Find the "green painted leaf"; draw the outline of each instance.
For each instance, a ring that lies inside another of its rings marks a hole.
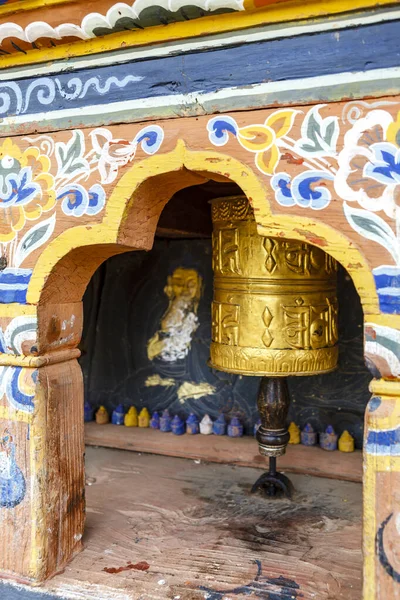
[[[78,130],[73,132],[70,140],[66,143],[58,142],[55,150],[58,167],[57,177],[74,176],[87,171],[88,175],[90,170],[87,160],[83,156],[85,150],[84,136],[82,131]]]
[[[54,230],[56,221],[55,212],[49,219],[39,222],[28,231],[22,238],[18,244],[13,262],[15,267],[19,267],[26,258],[30,254],[44,244],[51,236]]]
[[[356,208],[348,204],[344,203],[344,212],[347,220],[354,230],[363,237],[377,243],[386,248],[393,258],[396,264],[400,264],[400,244],[394,232],[385,220],[374,213],[370,211]]]

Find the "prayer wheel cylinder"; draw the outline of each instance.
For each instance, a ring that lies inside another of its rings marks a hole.
[[[337,264],[335,260],[318,248],[301,241],[267,237],[258,234],[253,211],[245,196],[212,200],[214,293],[212,308],[212,338],[210,363],[212,367],[222,371],[244,375],[265,376],[313,375],[332,371],[336,366],[338,357],[337,310],[336,284]]]

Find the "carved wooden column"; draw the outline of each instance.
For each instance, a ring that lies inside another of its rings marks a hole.
[[[0,516],[2,531],[0,539],[0,573],[19,579],[40,582],[62,569],[75,550],[79,549],[84,525],[84,450],[83,423],[83,385],[81,372],[77,359],[79,351],[76,347],[80,337],[82,320],[80,303],[63,305],[46,305],[45,310],[31,306],[11,305],[4,307],[0,322],[3,331],[0,376],[1,393],[0,408]]]
[[[365,417],[364,460],[363,537],[364,565],[364,600],[400,600],[400,329],[395,327],[399,324],[399,317],[394,314],[366,317],[365,332],[365,353],[366,361],[375,378],[370,385],[372,397],[368,404]]]
[[[364,600],[395,600],[400,598],[400,429],[400,381],[379,380],[373,380],[370,386],[373,395],[367,407],[365,422],[364,453],[364,497],[363,520],[364,581]]]

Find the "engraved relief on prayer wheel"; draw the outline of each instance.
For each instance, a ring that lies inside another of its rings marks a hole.
[[[212,336],[210,365],[216,369],[237,374],[263,376],[308,375],[328,372],[336,368],[338,356],[337,309],[336,285],[337,263],[333,258],[318,248],[300,241],[266,237],[258,234],[253,212],[245,196],[212,200],[214,293],[212,308]]]

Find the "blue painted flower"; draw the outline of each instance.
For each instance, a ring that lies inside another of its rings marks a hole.
[[[373,178],[377,181],[386,185],[396,185],[400,184],[400,149],[393,144],[386,142],[372,144],[370,147],[373,153],[373,159],[364,166],[364,176]]]
[[[236,136],[238,132],[238,126],[235,120],[231,117],[227,116],[221,117],[216,117],[209,120],[207,127],[209,138],[212,144],[218,146],[223,146],[228,142],[230,133]]]
[[[87,191],[81,184],[73,184],[58,191],[57,200],[62,201],[62,209],[65,215],[79,217],[85,215],[96,215],[104,208],[106,195],[103,187],[99,184],[94,185]]]
[[[318,171],[308,170],[294,177],[293,182],[287,173],[278,173],[272,177],[271,185],[275,193],[275,198],[280,205],[288,207],[296,205],[306,208],[310,208],[316,210],[324,209],[330,203],[331,197],[331,192],[322,181],[327,180],[334,180],[334,175],[323,171]]]
[[[37,196],[41,191],[40,185],[32,181],[32,172],[30,167],[24,167],[19,172],[15,172],[4,175],[0,171],[0,204],[3,209],[9,206],[22,206],[27,204]]]
[[[279,173],[272,177],[271,185],[275,193],[275,197],[278,203],[283,206],[294,206],[296,203],[292,195],[291,186],[291,178],[288,174],[284,173]]]
[[[142,149],[148,154],[153,154],[158,151],[160,147],[164,137],[164,131],[160,126],[156,125],[153,125],[142,128],[139,132],[133,141],[133,144],[141,144]]]
[[[0,438],[0,506],[6,508],[13,508],[19,504],[24,499],[26,491],[26,482],[23,474],[16,462],[16,445],[10,431],[6,428],[3,432]]]

